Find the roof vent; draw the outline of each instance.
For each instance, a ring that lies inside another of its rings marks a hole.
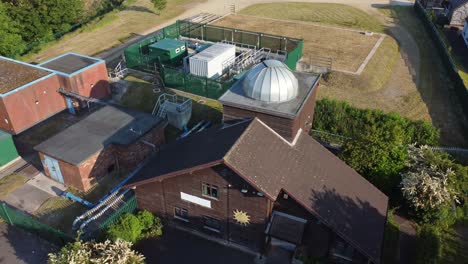
[[[245,95],[253,99],[266,102],[277,103],[288,101],[295,98],[298,93],[298,80],[287,66],[283,63],[277,60],[265,60],[252,68],[246,75],[243,81],[242,85]]]

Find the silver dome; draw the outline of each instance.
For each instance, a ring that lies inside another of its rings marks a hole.
[[[256,100],[267,102],[274,102],[276,103],[288,101],[295,98],[298,93],[298,81],[294,75],[285,64],[277,60],[265,60],[252,68],[246,75],[243,81],[242,86],[246,96]]]

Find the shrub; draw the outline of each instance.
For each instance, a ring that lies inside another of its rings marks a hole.
[[[113,241],[120,239],[134,243],[143,238],[158,236],[162,236],[162,230],[163,226],[161,220],[148,211],[144,210],[139,212],[135,215],[133,214],[127,213],[123,215],[114,223],[110,225],[106,233],[108,238]]]
[[[144,256],[131,249],[133,243],[121,240],[117,240],[114,242],[107,240],[101,243],[92,242],[84,242],[78,239],[74,242],[70,243],[65,246],[57,253],[50,253],[48,261],[49,264],[61,264],[78,263],[82,264],[101,263],[139,264],[144,264]]]
[[[418,232],[417,246],[416,255],[416,264],[435,264],[439,263],[441,255],[441,240],[440,233],[438,229],[432,226],[428,225],[423,225]]]
[[[138,212],[137,217],[142,227],[142,230],[146,230],[150,228],[154,225],[155,219],[154,215],[148,211],[147,210],[143,210],[143,211]]]
[[[407,163],[407,168],[402,174],[401,190],[406,201],[419,221],[425,223],[431,223],[446,228],[452,225],[458,220],[463,221],[466,217],[466,191],[468,188],[467,180],[468,176],[465,166],[460,165],[453,162],[446,153],[430,150],[426,146],[416,147],[412,145],[408,148],[409,157]]]
[[[122,239],[130,242],[135,243],[141,235],[143,227],[139,220],[134,214],[126,213],[119,218],[114,224],[110,225],[107,232],[108,238],[115,242],[118,239]]]

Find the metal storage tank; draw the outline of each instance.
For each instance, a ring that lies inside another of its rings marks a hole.
[[[214,78],[219,77],[222,73],[226,65],[223,65],[225,62],[235,57],[236,47],[233,45],[218,43],[216,43],[191,57],[190,56],[189,63],[190,73],[194,75],[199,76],[210,78]]]
[[[0,167],[1,167],[18,158],[18,154],[14,143],[11,135],[0,130]]]
[[[162,62],[172,62],[180,59],[187,53],[186,42],[173,39],[163,39],[159,41],[148,46],[149,50],[149,55],[154,58],[159,57]]]

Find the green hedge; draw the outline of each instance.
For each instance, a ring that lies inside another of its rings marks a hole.
[[[404,132],[404,143],[410,144],[413,143],[431,145],[437,145],[439,138],[439,131],[429,123],[424,121],[415,121],[402,117],[396,113],[387,114],[379,110],[360,109],[350,105],[346,102],[329,99],[317,100],[314,117],[313,129],[332,133],[351,138],[355,138],[362,134],[364,130],[375,127],[393,129],[397,128]],[[333,142],[337,137],[317,134],[318,138],[327,142]]]

